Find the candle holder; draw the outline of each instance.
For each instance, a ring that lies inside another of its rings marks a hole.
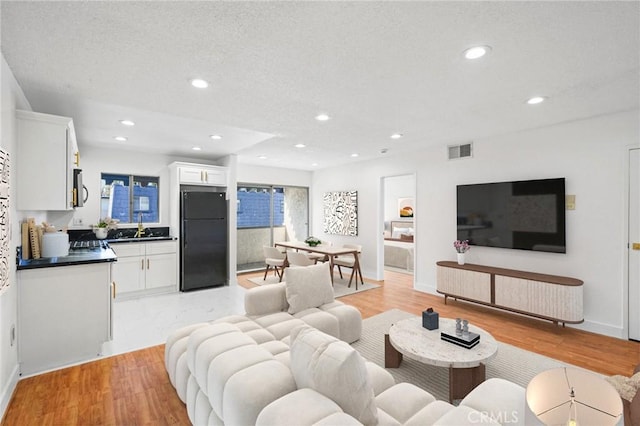
[[[429,308],[422,312],[422,323],[423,327],[429,330],[434,330],[439,328],[439,314],[432,309],[434,308]]]

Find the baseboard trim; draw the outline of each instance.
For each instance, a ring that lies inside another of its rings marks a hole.
[[[19,380],[19,366],[20,365],[16,364],[9,379],[0,396],[0,419],[4,420],[4,416],[15,391],[17,384]]]
[[[588,320],[586,320],[580,324],[572,324],[571,327],[598,334],[617,338],[626,340],[628,338],[624,335],[624,331],[621,327],[617,327],[610,325]]]

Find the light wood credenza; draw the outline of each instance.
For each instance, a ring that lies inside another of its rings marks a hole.
[[[448,297],[464,300],[539,318],[562,324],[583,322],[583,281],[573,278],[479,265],[471,264],[460,265],[456,262],[440,260],[437,264],[437,292],[445,295],[445,305]]]

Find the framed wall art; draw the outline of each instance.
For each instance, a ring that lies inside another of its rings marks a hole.
[[[336,192],[326,192],[323,197],[324,217],[324,233],[329,234],[353,236],[358,236],[357,205],[357,191],[340,191]]]
[[[398,198],[398,216],[401,218],[414,218],[414,198]]]
[[[0,148],[0,291],[9,285],[9,265],[10,243],[9,235],[10,231],[9,208],[9,184],[10,168],[9,153]]]

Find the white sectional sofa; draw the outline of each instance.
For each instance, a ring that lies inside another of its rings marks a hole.
[[[247,291],[245,299],[246,314],[224,317],[212,322],[195,324],[176,331],[168,338],[165,349],[165,361],[170,380],[187,409],[191,423],[198,425],[349,425],[353,424],[416,425],[499,424],[524,424],[524,389],[512,383],[497,379],[488,380],[466,397],[458,407],[434,399],[431,394],[408,383],[395,384],[393,377],[383,368],[367,361],[348,344],[360,338],[362,323],[360,313],[355,308],[333,300],[327,264],[287,270],[284,283],[259,287]]]
[[[288,358],[288,346],[289,334],[293,328],[306,324],[351,344],[360,338],[362,327],[361,313],[355,308],[335,300],[333,295],[328,264],[320,264],[304,268],[287,268],[285,276],[288,282],[266,285],[249,290],[245,294],[245,315],[234,315],[221,318],[210,322],[193,324],[177,330],[168,337],[165,347],[165,364],[171,381],[182,401],[187,403],[187,387],[189,380],[193,375],[187,363],[187,342],[193,333],[192,343],[198,338],[205,340],[216,335],[222,329],[230,330],[218,324],[234,325],[233,329],[242,333],[256,344],[281,360]]]
[[[436,399],[429,393],[409,383],[395,383],[380,379],[388,373],[379,367],[380,372],[367,367],[365,361],[355,349],[343,342],[307,326],[293,331],[291,336],[290,367],[297,389],[272,402],[261,410],[255,422],[260,426],[289,425],[294,418],[297,425],[408,425],[412,426],[498,424],[525,425],[525,388],[505,380],[493,378],[482,383],[463,399],[457,407]]]

